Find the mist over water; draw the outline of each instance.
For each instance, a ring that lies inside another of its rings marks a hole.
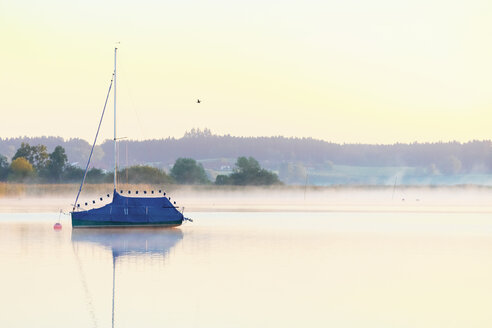
[[[275,211],[279,212],[292,211],[298,212],[323,211],[364,211],[373,212],[377,211],[466,212],[483,212],[492,211],[492,187],[468,186],[411,187],[407,186],[331,187],[316,187],[310,186],[288,187],[235,187],[181,186],[172,185],[167,188],[144,185],[135,186],[122,186],[123,194],[128,195],[128,189],[135,195],[135,190],[140,190],[139,197],[152,197],[151,193],[143,194],[143,190],[157,190],[161,188],[176,206],[183,208],[187,211],[249,211],[254,212]],[[76,187],[69,186],[60,190],[44,190],[42,186],[38,190],[27,193],[0,198],[0,212],[59,212],[61,208],[65,212],[71,211],[76,195]],[[78,201],[83,205],[87,202],[86,208],[99,207],[111,202],[112,185],[102,185],[94,189],[84,190]]]

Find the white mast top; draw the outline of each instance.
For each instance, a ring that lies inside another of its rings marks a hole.
[[[117,147],[116,120],[116,61],[117,49],[115,46],[114,63],[114,190],[116,190],[117,182]]]

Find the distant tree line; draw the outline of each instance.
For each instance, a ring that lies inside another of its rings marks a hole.
[[[207,169],[215,169],[224,165],[234,165],[234,160],[244,155],[252,156],[264,167],[271,170],[297,170],[294,166],[288,167],[287,163],[296,163],[312,169],[333,165],[366,166],[395,166],[418,167],[429,173],[438,172],[445,175],[475,173],[492,173],[492,142],[488,140],[484,141],[471,141],[466,143],[450,142],[397,144],[387,145],[352,144],[338,144],[310,138],[262,137],[236,137],[228,135],[221,136],[212,134],[210,130],[193,129],[180,138],[172,138],[140,141],[124,140],[119,142],[120,155],[128,152],[129,166],[142,164],[161,167],[172,167],[178,158],[193,158],[199,162]],[[44,144],[50,152],[58,145],[63,147],[70,162],[74,165],[80,167],[86,162],[91,146],[86,141],[79,139],[64,140],[56,137],[45,137],[41,138],[24,138],[0,139],[0,153],[12,158],[22,142],[33,144]],[[109,140],[96,147],[92,162],[95,167],[111,169],[113,160],[113,143]],[[299,180],[302,180],[302,173],[298,169]]]
[[[229,158],[237,158],[246,154],[255,158],[264,166],[270,169],[280,169],[283,163],[302,163],[309,166],[325,165],[330,162],[339,165],[368,166],[407,166],[437,169],[446,174],[478,172],[487,173],[492,172],[492,141],[473,141],[465,143],[453,142],[398,144],[388,145],[349,144],[342,145],[309,138],[261,137],[239,137],[214,135],[208,130],[192,130],[179,139],[172,138],[156,140],[137,141],[125,140],[119,142],[120,155],[128,150],[131,160],[130,165],[145,163],[164,165],[171,165],[179,158],[193,158],[197,160]],[[85,162],[90,151],[90,146],[86,141],[79,139],[72,139],[65,141],[61,138],[46,137],[42,138],[28,138],[0,139],[0,153],[12,157],[23,140],[32,144],[44,144],[52,151],[58,144],[66,149],[66,154],[72,164],[79,166]],[[108,169],[112,167],[113,141],[107,141],[96,148],[93,162],[94,166]]]
[[[8,158],[0,154],[0,181],[17,182],[57,183],[80,182],[83,178],[85,172],[82,168],[68,163],[68,159],[63,146],[56,146],[52,153],[48,153],[46,146],[42,145],[32,146],[27,143],[22,143],[9,164]],[[118,171],[119,182],[134,184],[143,183],[154,184],[168,184],[172,183],[185,184],[210,184],[211,182],[202,164],[191,158],[178,158],[168,174],[162,169],[146,165],[135,165]],[[249,185],[265,185],[280,183],[276,174],[261,168],[258,162],[253,158],[240,157],[237,161],[235,172],[229,176],[222,175],[215,183],[220,184]],[[86,174],[86,183],[111,183],[115,173],[92,167]]]

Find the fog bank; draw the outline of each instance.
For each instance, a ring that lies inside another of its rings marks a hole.
[[[260,187],[225,187],[221,188],[213,186],[173,186],[162,190],[181,210],[184,206],[185,212],[262,211],[298,212],[311,211],[340,212],[397,212],[401,211],[418,212],[492,212],[492,188],[472,186],[448,187],[290,187],[285,186],[264,188]],[[50,187],[44,192],[40,186],[29,186],[29,191],[0,197],[0,212],[51,212],[55,213],[60,211],[69,212],[73,205],[77,190],[75,186],[68,185],[64,187]],[[89,186],[81,195],[78,203],[88,203],[87,208],[99,207],[111,201],[112,186],[108,185]],[[134,197],[136,190],[140,191],[139,196],[149,197],[151,189],[157,194],[159,189],[146,185],[132,186],[130,195]],[[129,189],[122,185],[119,189],[127,196]],[[143,190],[148,192],[145,196]]]

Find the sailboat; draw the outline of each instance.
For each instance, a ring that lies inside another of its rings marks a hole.
[[[192,220],[184,217],[183,213],[178,210],[164,194],[157,197],[130,197],[124,196],[117,192],[117,152],[116,107],[116,68],[117,48],[114,49],[114,70],[104,106],[97,131],[91,151],[80,187],[75,200],[71,214],[72,222],[72,228],[122,227],[150,227],[154,226],[165,227],[173,227],[181,225],[184,220]],[[110,93],[113,85],[114,105],[114,185],[112,202],[101,207],[86,210],[82,208],[78,202],[79,197],[82,190],[101,125]]]

